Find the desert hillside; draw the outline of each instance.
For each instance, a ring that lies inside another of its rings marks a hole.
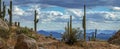
[[[120,29],[119,31],[115,33],[116,34],[112,36],[108,41],[109,43],[113,44],[120,45]]]
[[[118,0],[117,1],[115,0],[110,1],[110,2],[106,0],[93,0],[95,1],[89,0],[84,1],[82,0],[8,0],[0,0],[0,49],[120,49],[120,30],[114,34],[115,30],[116,30],[120,29],[118,24],[120,24],[120,17],[119,11],[120,13],[120,7],[117,5]],[[43,30],[47,30],[49,32],[47,32]],[[106,40],[103,40],[103,38],[106,39]],[[107,39],[109,41],[106,41]],[[108,4],[103,4],[106,3]],[[117,4],[113,4],[114,3],[115,3]],[[55,31],[57,32],[52,32]],[[110,39],[108,38],[111,37]],[[40,30],[42,31],[39,31]],[[103,31],[100,31],[101,30]],[[107,32],[104,32],[105,31]]]
[[[26,27],[21,27],[15,26],[13,25],[9,30],[9,28],[6,22],[5,22],[0,19],[0,25],[1,23],[0,28],[1,28],[0,31],[0,48],[3,49],[22,49],[20,48],[25,49],[29,48],[34,49],[119,49],[120,47],[112,44],[110,44],[104,41],[88,41],[86,44],[86,46],[84,42],[78,42],[72,45],[69,45],[64,42],[59,41],[54,38],[50,36],[47,37],[43,35],[38,34],[32,30]],[[33,46],[30,45],[35,45]],[[24,47],[25,46],[27,47]]]

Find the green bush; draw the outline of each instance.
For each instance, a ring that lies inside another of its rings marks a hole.
[[[66,42],[68,44],[75,44],[73,43],[77,42],[78,39],[80,39],[80,36],[82,32],[81,32],[79,28],[75,29],[77,28],[73,28],[72,31],[73,32],[68,32],[68,28],[65,28],[65,31],[62,38],[62,41]]]

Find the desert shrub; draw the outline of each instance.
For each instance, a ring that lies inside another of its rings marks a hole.
[[[27,34],[25,35],[31,34],[30,31],[26,28],[20,28],[16,30],[17,35],[18,34],[23,34],[21,33]]]
[[[74,28],[73,27],[72,32],[68,32],[68,30],[69,29],[65,28],[65,31],[62,37],[62,41],[66,42],[68,44],[75,44],[73,43],[78,42],[76,41],[81,38],[80,37],[81,32],[79,28]]]
[[[16,30],[16,34],[24,34],[36,40],[37,38],[38,40],[37,35],[34,34],[36,33],[30,30],[31,29],[24,27],[26,28],[20,28]]]
[[[9,31],[6,30],[2,28],[0,28],[0,37],[4,39],[8,39],[9,37]]]
[[[118,30],[113,36],[108,39],[108,42],[112,44],[120,45],[120,30]]]
[[[39,39],[35,36],[29,36],[29,37],[34,39],[36,40]]]

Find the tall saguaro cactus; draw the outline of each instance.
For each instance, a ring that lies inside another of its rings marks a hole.
[[[0,1],[0,15],[1,13],[1,0]]]
[[[9,19],[9,25],[12,26],[12,0],[10,0],[10,8],[8,9]]]
[[[2,17],[3,21],[6,13],[6,6],[3,1],[3,19]]]
[[[70,16],[70,33],[72,33],[72,16]]]
[[[68,36],[70,33],[70,29],[69,20],[67,24],[68,30]]]
[[[35,12],[34,19],[34,29],[36,32],[37,28],[37,24],[39,20],[38,18],[37,20],[37,16],[38,14],[36,10],[33,12]]]
[[[82,26],[83,24],[84,34],[84,41],[86,41],[86,6],[84,4],[84,12],[83,21]]]
[[[96,41],[97,30],[96,28],[95,31],[95,39]]]
[[[0,0],[0,17],[1,19],[4,20],[5,14],[6,14],[6,5],[4,4],[4,1],[3,1],[3,9],[2,9],[2,5],[1,4],[2,4],[2,0]],[[2,9],[2,10],[1,9]],[[2,11],[3,10],[3,11]]]

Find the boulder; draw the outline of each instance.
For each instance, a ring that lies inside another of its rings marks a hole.
[[[3,48],[5,45],[4,41],[2,41],[4,40],[0,38],[0,49],[4,49]]]
[[[7,31],[9,30],[9,28],[6,22],[1,19],[0,20],[0,29],[3,29]]]
[[[8,26],[6,22],[1,19],[0,20],[0,37],[4,39],[7,39],[8,37],[9,26]]]
[[[18,35],[17,40],[17,42],[14,48],[15,49],[38,49],[38,46],[36,40],[33,39],[23,34],[19,34],[21,35]]]

